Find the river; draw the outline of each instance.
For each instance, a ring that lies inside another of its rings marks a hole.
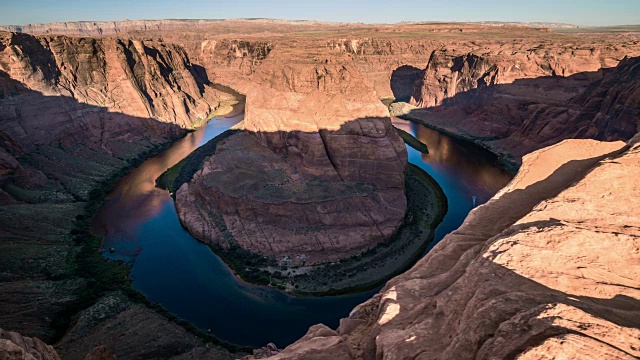
[[[240,121],[242,115],[229,118],[212,119],[207,125],[179,140],[164,152],[149,159],[121,180],[107,197],[94,222],[94,232],[103,236],[105,249],[114,248],[114,253],[106,252],[105,256],[111,259],[124,260],[132,264],[131,274],[134,288],[144,294],[150,301],[159,303],[169,311],[223,340],[240,345],[262,346],[270,342],[283,347],[301,337],[312,324],[323,323],[335,329],[340,318],[347,316],[353,307],[371,297],[378,289],[351,295],[324,297],[292,297],[274,289],[248,284],[237,278],[217,255],[205,245],[194,238],[181,226],[174,208],[173,200],[168,192],[155,187],[156,178],[195,149]],[[394,118],[394,125],[414,135],[429,147],[430,152],[427,156],[407,146],[410,162],[427,171],[442,187],[448,199],[448,213],[436,231],[434,244],[459,226],[472,208],[485,202],[512,178],[498,166],[497,158],[483,148],[457,140],[422,126]]]

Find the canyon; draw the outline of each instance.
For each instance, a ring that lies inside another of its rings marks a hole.
[[[91,221],[105,195],[125,173],[184,134],[225,113],[237,102],[246,102],[244,120],[211,146],[215,149],[183,179],[165,184],[173,191],[177,213],[183,225],[200,240],[224,248],[230,237],[245,250],[300,266],[342,261],[385,242],[402,227],[407,215],[407,152],[391,121],[396,116],[481,145],[495,153],[517,177],[485,204],[473,209],[461,227],[445,237],[408,271],[393,278],[371,299],[356,307],[335,331],[320,324],[282,351],[272,347],[253,356],[274,355],[274,359],[439,358],[537,358],[552,353],[625,359],[639,356],[638,212],[632,206],[638,195],[638,147],[636,134],[640,129],[640,33],[561,34],[547,29],[469,24],[418,24],[378,25],[254,20],[52,24],[21,27],[22,33],[0,32],[0,248],[0,327],[23,334],[0,331],[0,351],[32,353],[35,358],[56,358],[51,347],[32,336],[54,344],[62,358],[110,358],[238,358],[251,351],[221,342],[168,316],[131,291],[127,266],[101,258],[100,239],[91,233]]]

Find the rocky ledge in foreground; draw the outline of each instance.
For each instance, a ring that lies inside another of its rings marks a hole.
[[[60,358],[53,346],[48,345],[38,338],[34,337],[24,337],[16,332],[6,331],[0,328],[0,359],[33,360],[60,360]]]
[[[640,274],[639,270],[640,216],[634,205],[639,200],[640,144],[589,140],[568,140],[525,156],[521,170],[510,184],[487,203],[473,210],[460,228],[447,236],[424,258],[408,272],[391,280],[378,295],[355,309],[336,331],[321,325],[312,326],[307,335],[272,358],[277,359],[421,359],[507,358],[534,359],[546,358],[550,354],[572,358],[634,359],[640,356]]]

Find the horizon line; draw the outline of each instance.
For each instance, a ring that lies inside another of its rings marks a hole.
[[[395,22],[362,22],[340,21],[331,21],[311,19],[293,19],[271,18],[250,17],[246,18],[165,18],[151,19],[153,18],[137,19],[107,20],[79,20],[57,21],[37,23],[15,24],[0,24],[0,26],[7,26],[24,27],[32,25],[45,25],[61,23],[109,23],[141,21],[162,21],[166,20],[175,21],[231,21],[235,20],[246,21],[266,20],[290,22],[312,22],[330,24],[348,24],[379,25],[423,24],[524,24],[541,24],[572,26],[579,28],[594,28],[617,27],[640,26],[640,24],[622,24],[600,25],[582,25],[570,23],[547,21],[514,21],[492,20],[466,21],[457,21],[453,20],[449,21],[425,20],[407,20]]]

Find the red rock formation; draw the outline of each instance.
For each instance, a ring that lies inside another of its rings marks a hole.
[[[454,96],[458,93],[466,91],[480,87],[480,88],[497,84],[499,71],[498,67],[487,60],[471,53],[455,57],[446,56],[443,51],[434,51],[424,72],[424,76],[420,81],[413,95],[411,103],[420,107],[428,107],[440,105],[443,100]]]
[[[1,223],[0,262],[0,320],[35,334],[50,335],[49,321],[78,291],[83,279],[55,281],[73,243],[69,232],[89,190],[129,159],[167,141],[179,128],[195,125],[219,102],[206,80],[216,81],[242,90],[248,96],[248,132],[228,141],[239,143],[231,152],[248,146],[255,156],[245,152],[232,159],[216,153],[192,183],[204,198],[212,188],[224,202],[244,211],[256,195],[245,191],[239,201],[231,196],[234,181],[251,189],[258,175],[267,177],[274,189],[301,197],[307,193],[288,190],[317,188],[313,175],[337,188],[349,182],[338,178],[373,179],[373,190],[360,197],[369,202],[387,192],[395,194],[387,204],[402,198],[400,189],[366,165],[366,159],[351,159],[361,141],[387,174],[397,173],[405,164],[391,153],[399,143],[388,130],[387,113],[373,100],[406,92],[411,79],[423,74],[413,103],[438,106],[411,114],[457,134],[472,137],[497,150],[518,155],[577,134],[611,140],[630,136],[637,120],[637,76],[604,74],[626,57],[640,55],[638,34],[567,35],[515,27],[490,27],[462,24],[412,24],[404,26],[337,26],[331,30],[320,24],[302,27],[293,23],[238,21],[203,28],[171,22],[108,25],[108,31],[127,28],[121,39],[0,34],[0,123]],[[462,228],[452,234],[411,271],[392,280],[380,295],[356,309],[336,332],[322,326],[313,327],[305,337],[280,354],[278,358],[424,357],[431,358],[541,356],[548,353],[617,358],[637,357],[637,232],[633,224],[640,222],[632,207],[637,195],[638,146],[610,161],[603,161],[585,177],[585,173],[604,155],[620,146],[582,141],[565,143],[527,157],[518,181],[488,204],[475,210]],[[84,355],[104,339],[128,339],[118,354],[129,354],[146,342],[131,323],[152,329],[154,338],[172,339],[174,330],[154,318],[155,328],[128,314],[79,329],[73,335]],[[85,23],[31,27],[35,31],[105,34],[106,26]],[[260,223],[245,214],[225,214],[231,225]],[[221,190],[214,166],[229,166],[232,175]],[[386,232],[400,212],[370,210],[383,218]],[[277,208],[285,216],[299,216],[307,205],[299,201],[299,208]],[[273,196],[257,205],[262,213],[280,199]],[[636,74],[635,60],[627,60],[619,68]],[[259,170],[243,176],[239,163]],[[329,220],[340,221],[341,212],[330,213]],[[160,341],[153,351],[160,354],[166,342]],[[348,122],[369,116],[376,120]],[[277,223],[277,215],[264,220]]]
[[[251,77],[251,88],[246,90],[247,104],[243,132],[224,141],[199,172],[176,192],[176,207],[182,223],[200,240],[225,247],[236,245],[249,252],[297,264],[312,264],[334,261],[356,255],[388,239],[402,223],[406,209],[404,190],[404,174],[407,154],[402,141],[391,125],[387,110],[377,99],[374,92],[355,68],[347,64],[324,65],[286,62],[277,54],[273,54],[261,66],[260,71]]]
[[[81,214],[92,190],[128,167],[134,159],[150,154],[184,132],[184,128],[198,126],[225,98],[196,73],[185,52],[179,46],[161,43],[113,39],[71,38],[63,36],[36,37],[24,34],[0,33],[0,323],[22,333],[48,340],[54,336],[52,324],[68,306],[74,306],[78,294],[86,290],[86,281],[73,272],[73,266],[68,266],[77,252],[72,231],[76,217]]]
[[[613,140],[628,139],[640,130],[640,57],[624,59],[612,72],[599,81],[592,83],[584,93],[574,99],[573,103],[581,109],[579,113],[572,121],[581,126],[581,136],[603,140]]]
[[[185,129],[200,125],[223,100],[231,98],[210,87],[194,70],[184,50],[174,45],[133,40],[77,38],[61,36],[38,37],[22,34],[2,33],[0,37],[0,81],[2,92],[0,99],[0,132],[4,140],[2,155],[5,174],[16,168],[15,157],[33,153],[41,146],[56,146],[71,154],[99,162],[100,153],[119,158],[130,158],[150,145],[158,145],[179,134]],[[49,173],[68,168],[62,166],[37,169]]]
[[[192,66],[184,50],[176,45],[138,40],[78,38],[60,36],[36,37],[21,34],[1,33],[0,59],[1,69],[13,80],[32,90],[38,91],[47,96],[70,96],[82,103],[103,107],[110,111],[138,117],[146,117],[177,124],[185,128],[190,128],[201,123],[218,105],[220,94],[206,84],[207,80],[200,78]]]
[[[477,53],[471,52],[460,54],[464,47],[451,49],[436,50],[432,53],[422,79],[416,83],[415,90],[411,100],[411,104],[421,107],[431,107],[441,105],[444,100],[470,90],[500,84],[509,84],[519,79],[523,79],[547,76],[561,76],[565,77],[580,73],[595,73],[587,75],[591,81],[600,78],[599,70],[612,64],[616,65],[617,61],[609,57],[618,57],[612,53],[604,55],[600,50],[592,49],[553,48],[541,48],[534,51],[516,48],[507,55],[495,45],[496,49],[488,52],[484,49]]]
[[[216,26],[227,26],[239,23],[246,26],[253,24],[260,26],[275,26],[284,25],[304,28],[321,26],[326,27],[341,26],[348,27],[356,24],[309,21],[296,21],[292,22],[283,20],[271,19],[236,20],[188,19],[163,19],[161,20],[135,20],[113,21],[94,21],[60,22],[40,24],[12,25],[0,25],[0,31],[21,32],[35,35],[58,34],[77,36],[101,36],[122,34],[135,31],[167,31],[208,28]]]

